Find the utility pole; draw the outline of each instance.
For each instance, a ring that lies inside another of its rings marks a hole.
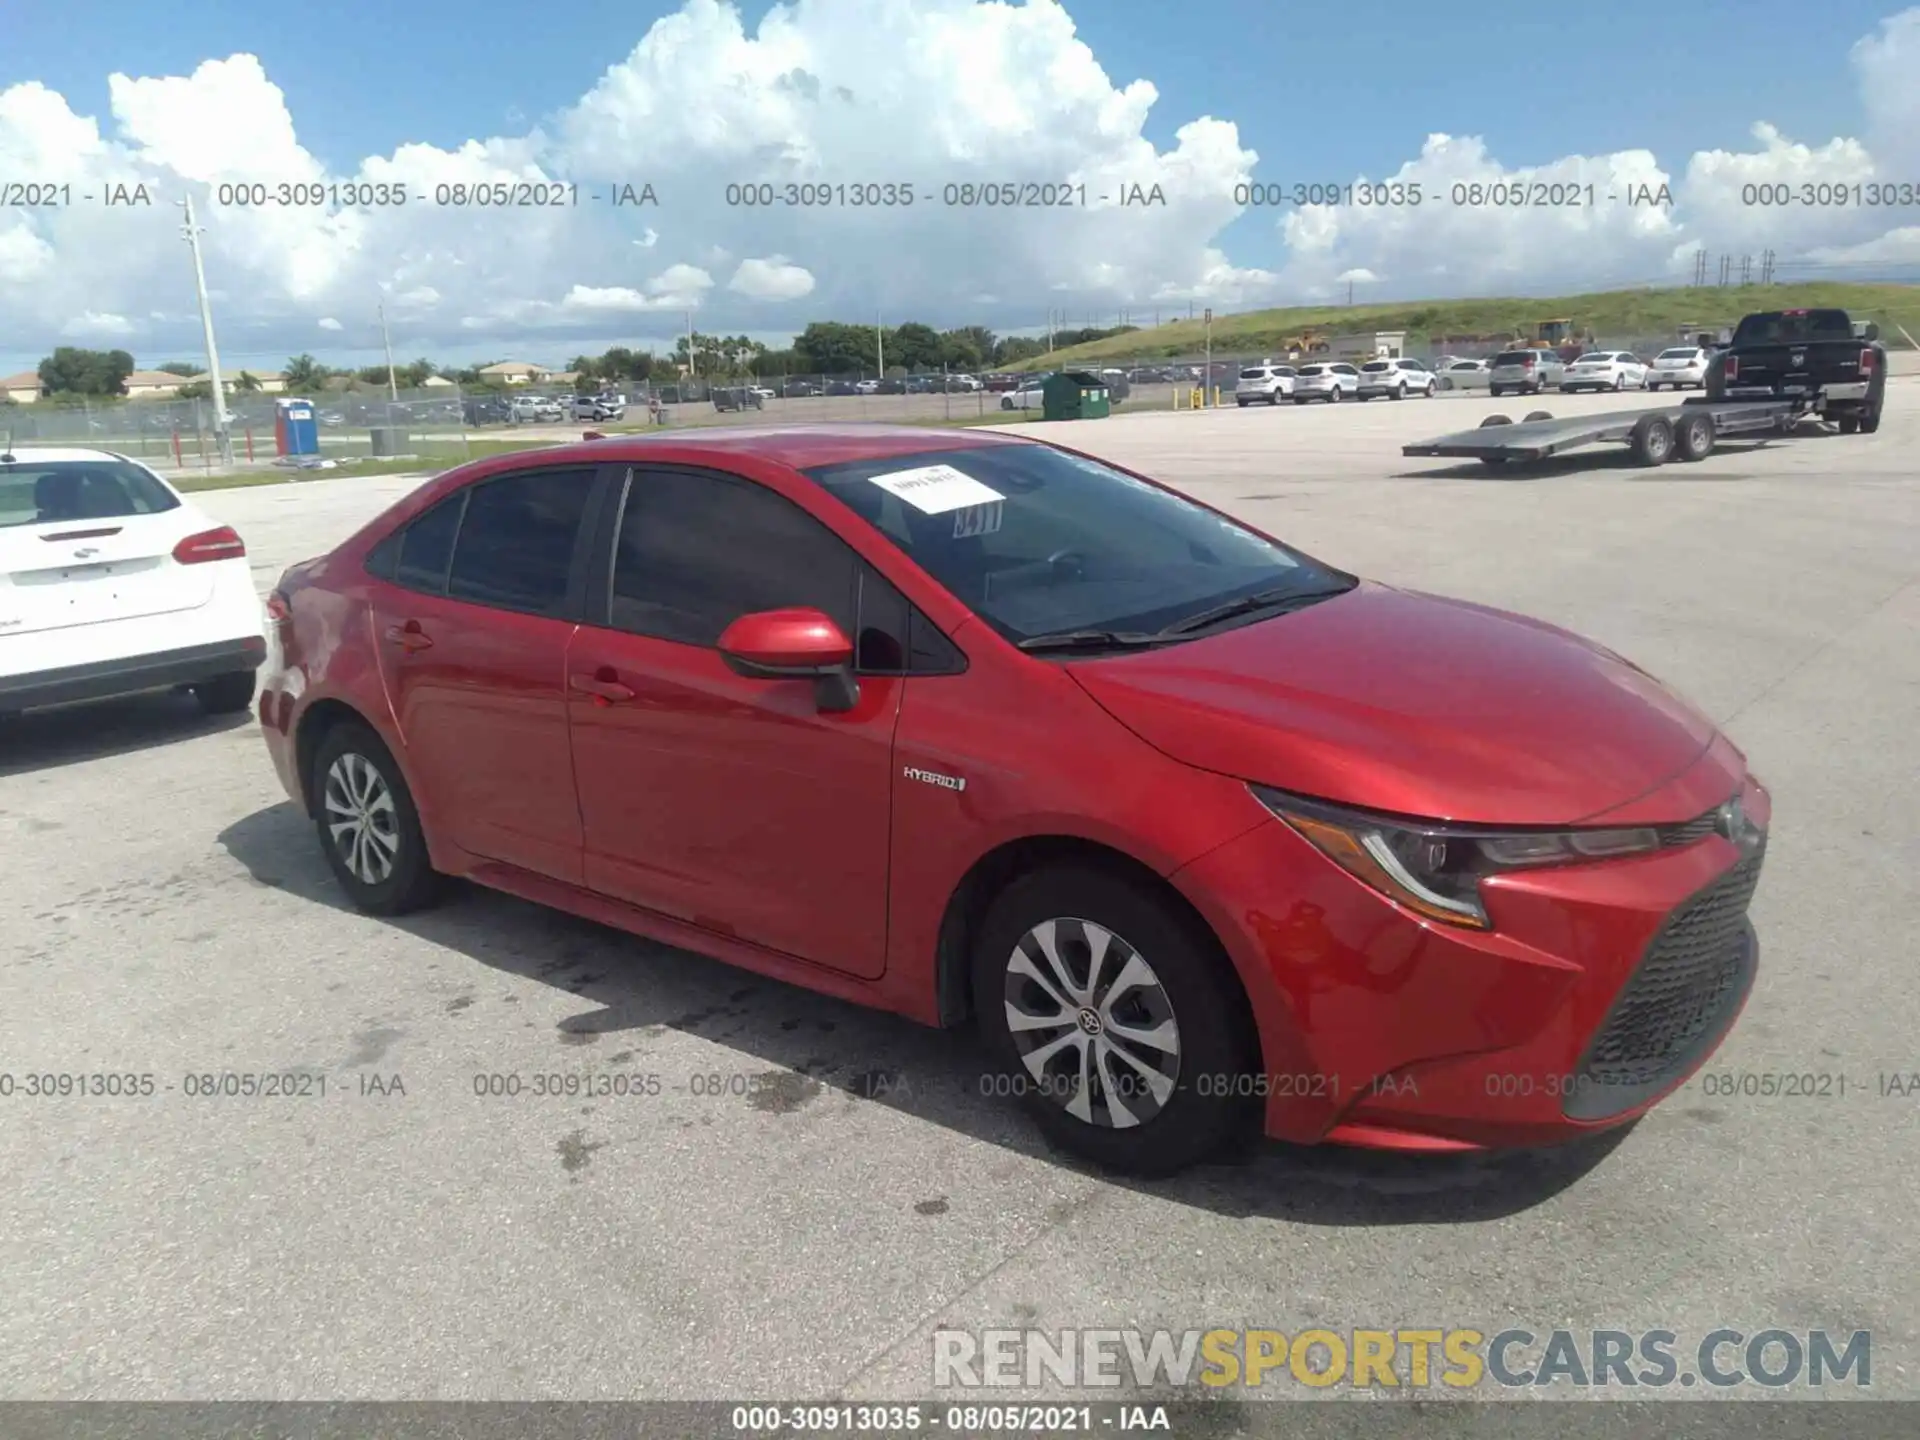
[[[383,300],[377,308],[382,333],[389,384],[390,402],[397,403],[397,383],[390,337],[384,312]]]
[[[1052,355],[1054,347],[1054,335],[1056,327],[1056,311],[1049,310],[1047,320],[1047,354]]]
[[[181,203],[185,213],[183,232],[193,256],[197,295],[202,321],[209,368],[208,372],[214,411],[217,446],[223,466],[232,464],[230,421],[225,402],[225,394],[209,301],[199,237],[202,232],[196,223],[192,200],[190,193]]]
[[[1203,382],[1203,398],[1210,409],[1213,403],[1213,372],[1211,358],[1211,334],[1212,312],[1210,307],[1205,310],[1205,354],[1206,358]]]

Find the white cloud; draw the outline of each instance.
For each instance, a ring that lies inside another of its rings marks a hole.
[[[1150,81],[1109,76],[1057,0],[800,0],[773,6],[753,31],[719,0],[686,0],[552,120],[445,148],[411,141],[334,173],[303,144],[286,96],[252,55],[207,60],[186,76],[108,76],[108,113],[89,117],[37,81],[0,89],[0,173],[148,185],[151,206],[21,210],[0,219],[0,313],[21,348],[158,309],[169,318],[125,322],[128,347],[159,354],[197,340],[192,274],[173,204],[195,194],[220,325],[247,329],[249,349],[287,348],[371,310],[384,289],[397,346],[627,342],[680,328],[663,313],[696,309],[703,329],[742,330],[872,314],[1019,328],[1058,308],[1073,314],[1196,304],[1233,308],[1335,294],[1364,282],[1372,298],[1550,289],[1685,277],[1698,247],[1850,267],[1916,260],[1915,210],[1752,205],[1755,185],[1920,177],[1920,7],[1892,17],[1854,46],[1850,61],[1864,119],[1855,138],[1786,137],[1757,114],[1748,149],[1660,155],[1638,150],[1517,165],[1472,135],[1408,136],[1410,158],[1385,175],[1387,204],[1253,210],[1252,238],[1222,234],[1243,213],[1234,187],[1291,167],[1259,162],[1228,117],[1185,118],[1162,149],[1141,133],[1158,95]],[[350,181],[374,202],[346,211],[273,203],[281,186]],[[578,205],[481,205],[476,186],[523,186],[526,199],[561,181],[579,186]],[[612,190],[651,187],[656,204],[612,205]]]
[[[790,263],[785,256],[774,256],[763,259],[751,258],[743,260],[729,283],[729,289],[751,299],[773,302],[797,299],[812,293],[816,284],[814,276],[804,267]]]
[[[62,328],[62,334],[65,338],[100,341],[121,341],[136,333],[136,324],[127,317],[118,314],[87,311],[69,320]]]

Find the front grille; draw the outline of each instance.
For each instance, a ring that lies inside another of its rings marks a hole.
[[[1597,1119],[1638,1105],[1696,1059],[1697,1048],[1708,1041],[1743,995],[1753,973],[1754,951],[1747,913],[1763,864],[1764,849],[1755,851],[1673,913],[1647,949],[1591,1044],[1564,1112],[1572,1119]]]
[[[1690,844],[1714,834],[1718,828],[1719,812],[1717,808],[1687,822],[1663,827],[1659,830],[1660,842],[1663,847],[1675,847]]]

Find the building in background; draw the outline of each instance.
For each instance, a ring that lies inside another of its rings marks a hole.
[[[511,385],[539,383],[551,379],[552,372],[543,367],[523,362],[500,362],[480,369],[478,373],[484,380]]]

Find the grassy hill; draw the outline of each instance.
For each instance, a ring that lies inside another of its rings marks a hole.
[[[1500,298],[1287,308],[1214,316],[1212,350],[1226,356],[1277,351],[1282,342],[1310,330],[1333,336],[1381,330],[1407,330],[1411,347],[1436,334],[1467,335],[1526,330],[1545,319],[1571,318],[1578,331],[1590,330],[1600,337],[1656,337],[1675,335],[1681,324],[1723,325],[1755,309],[1839,307],[1849,310],[1856,320],[1874,320],[1890,348],[1907,347],[1894,321],[1920,338],[1920,285],[1817,282],[1744,287],[1635,289],[1552,298]],[[1203,321],[1182,319],[1066,349],[1009,368],[1021,370],[1046,370],[1074,364],[1197,357],[1207,344]]]

